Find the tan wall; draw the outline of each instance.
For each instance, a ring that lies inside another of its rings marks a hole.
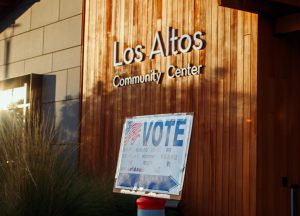
[[[194,112],[194,118],[192,135],[187,165],[185,182],[182,201],[185,215],[198,216],[219,216],[256,216],[256,115],[257,65],[257,15],[218,6],[217,0],[145,0],[141,1],[127,0],[86,0],[86,7],[84,49],[83,96],[83,105],[82,144],[80,150],[80,164],[98,174],[108,173],[113,176],[115,171],[123,124],[125,117],[139,115],[181,112]],[[165,57],[156,56],[152,61],[148,58],[143,62],[120,67],[113,67],[113,41],[120,41],[120,54],[126,47],[134,47],[139,44],[145,45],[145,54],[149,54],[155,33],[162,30],[163,39],[168,26],[178,29],[179,35],[186,34],[193,35],[195,31],[204,31],[207,44],[205,50]],[[170,79],[165,76],[161,84],[149,83],[117,88],[113,87],[112,80],[116,74],[126,76],[145,74],[154,68],[165,73],[169,64],[185,67],[189,64],[205,64],[205,69],[202,75]]]
[[[44,84],[43,91],[43,101],[45,110],[51,115],[56,115],[56,125],[62,127],[65,131],[60,136],[62,140],[77,142],[77,134],[79,110],[80,69],[82,14],[82,0],[42,0],[36,3],[15,21],[15,27],[8,27],[5,31],[0,34],[0,78],[1,80],[32,73],[45,74],[43,80]],[[72,111],[73,118],[68,117]]]

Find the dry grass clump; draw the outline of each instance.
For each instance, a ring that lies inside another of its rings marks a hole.
[[[70,160],[70,156],[64,147],[58,145],[55,141],[55,134],[54,127],[43,120],[37,115],[31,115],[25,119],[13,113],[0,113],[0,216],[46,216],[107,215],[134,215],[135,210],[134,201],[134,197],[127,197],[112,194],[112,184],[107,181],[95,181],[79,173],[77,169]]]
[[[55,141],[55,133],[53,127],[40,119],[38,115],[33,115],[25,119],[13,113],[1,113],[0,131],[0,205],[1,215],[64,215],[65,212],[75,213],[73,208],[79,203],[76,203],[76,196],[79,197],[80,193],[72,195],[77,174],[74,169],[70,169],[70,164],[66,157],[68,157],[62,148],[57,148]]]

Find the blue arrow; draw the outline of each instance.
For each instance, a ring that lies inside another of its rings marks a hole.
[[[134,188],[142,188],[145,190],[151,191],[152,190],[168,192],[172,189],[178,186],[178,184],[176,180],[171,176],[165,176],[151,175],[147,175],[128,173],[120,173],[118,178],[117,185],[117,186],[129,188],[133,189]]]
[[[171,176],[165,176],[163,181],[160,182],[158,186],[158,190],[163,191],[168,191],[168,192],[172,189],[178,186],[178,184],[176,180]],[[149,189],[151,189],[150,187]]]

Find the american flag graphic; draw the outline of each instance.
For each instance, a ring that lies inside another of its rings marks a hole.
[[[133,144],[140,136],[140,135],[142,124],[141,122],[137,122],[129,121],[128,120],[127,125],[125,132],[125,139],[124,143],[125,145],[131,143],[129,144]]]

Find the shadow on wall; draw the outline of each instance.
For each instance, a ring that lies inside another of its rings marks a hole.
[[[73,99],[71,95],[66,95],[65,100],[56,101],[56,87],[57,79],[56,75],[44,75],[43,78],[43,94],[42,92],[43,115],[46,120],[50,125],[54,125],[56,130],[56,137],[55,135],[56,142],[68,151],[68,155],[71,152],[72,161],[76,164],[78,160],[78,145],[79,117],[79,99]]]
[[[194,123],[194,134],[198,132],[201,140],[210,139],[206,136],[212,137],[217,136],[215,130],[211,132],[210,127],[217,127],[218,119],[223,122],[223,115],[230,115],[230,120],[223,125],[237,129],[237,125],[245,122],[246,120],[252,123],[251,116],[241,113],[242,107],[237,108],[238,104],[243,106],[243,99],[251,96],[242,85],[239,85],[239,89],[231,90],[233,84],[237,82],[236,78],[231,78],[228,70],[221,68],[216,69],[194,77],[184,77],[173,79],[164,76],[162,84],[151,83],[141,84],[117,88],[107,89],[111,84],[106,84],[99,80],[89,92],[87,97],[83,98],[82,113],[82,127],[81,131],[82,135],[81,139],[82,145],[89,145],[84,151],[90,151],[90,157],[87,152],[81,159],[83,164],[92,168],[92,172],[99,173],[108,171],[113,174],[115,167],[118,154],[122,131],[122,126],[126,117],[141,115],[148,115],[166,113],[193,112],[195,120]],[[190,149],[197,151],[204,146],[198,146],[193,139]],[[131,76],[140,74],[140,68],[133,68]],[[210,116],[214,116],[215,121],[210,121]],[[222,127],[222,131],[228,131],[228,129]]]
[[[57,138],[57,142],[64,146],[67,153],[71,158],[72,164],[77,167],[78,163],[78,151],[79,145],[78,147],[79,121],[79,101],[77,100],[70,100],[65,102],[53,112],[58,113],[58,119],[56,119],[56,129],[58,133],[56,137]]]
[[[59,112],[60,119],[59,120],[59,124],[57,121],[56,127],[59,131],[57,138],[61,143],[64,143],[77,144],[78,142],[79,116],[79,101],[77,100],[69,100],[65,102],[62,105],[59,110],[56,110],[56,112]]]
[[[242,164],[242,158],[238,158],[230,157],[229,149],[226,154],[221,155],[217,148],[221,145],[228,150],[230,145],[236,146],[242,142],[237,140],[235,136],[228,136],[228,140],[217,140],[217,133],[228,133],[229,129],[234,133],[238,126],[242,128],[237,121],[242,122],[242,118],[237,116],[237,99],[251,96],[237,89],[230,91],[230,76],[228,70],[221,68],[217,68],[206,73],[198,75],[194,77],[184,77],[171,80],[165,76],[162,84],[149,83],[109,89],[110,83],[106,83],[98,81],[90,91],[90,95],[83,99],[83,113],[80,156],[80,165],[84,170],[88,170],[100,175],[109,175],[114,176],[115,172],[122,132],[122,126],[126,117],[141,115],[184,112],[194,112],[194,117],[192,135],[190,146],[185,179],[186,183],[184,189],[183,195],[185,200],[183,203],[193,203],[188,206],[193,207],[191,211],[183,206],[184,212],[191,212],[186,215],[207,215],[209,206],[203,206],[199,207],[198,199],[207,199],[211,201],[212,188],[216,187],[217,183],[209,187],[202,187],[202,185],[210,185],[215,176],[213,170],[220,166],[220,162],[214,158],[223,158],[226,164]],[[233,178],[235,183],[241,186],[241,180],[231,177],[229,167],[224,167],[224,173],[228,174],[226,181]],[[138,75],[141,69],[135,67],[130,75]],[[203,170],[198,170],[201,166],[206,172],[206,176],[201,176]],[[222,127],[220,132],[219,124],[224,123],[228,128]],[[223,120],[227,114],[231,116]],[[106,78],[107,82],[112,82]],[[198,212],[193,212],[196,208]],[[199,184],[202,180],[203,184]],[[201,185],[196,187],[193,185]],[[228,192],[227,196],[232,192]],[[214,118],[214,121],[209,119]]]
[[[19,17],[31,7],[34,3],[38,1],[39,0],[24,0],[12,9],[11,12],[6,16],[1,18],[3,19],[0,22],[0,33],[2,33],[3,31],[11,29],[11,30],[8,34],[4,33],[4,43],[3,58],[3,62],[0,63],[4,64],[4,74],[3,78],[5,79],[10,78],[9,69],[11,45],[11,41],[13,36],[14,36],[14,29],[22,25],[14,22],[17,20],[18,16]]]
[[[6,10],[10,10],[10,13],[3,17],[1,17],[2,19],[0,22],[0,33],[4,31],[7,28],[14,24],[16,19],[19,17],[31,7],[35,2],[40,1],[38,0],[23,0],[20,2],[21,1],[16,1],[14,2],[19,2],[21,3],[15,3],[11,6],[15,8],[5,8]],[[4,3],[3,3],[4,5],[6,4]]]
[[[12,29],[10,35],[8,35],[4,34],[4,47],[3,54],[4,72],[4,79],[8,79],[9,77],[9,68],[10,58],[11,42],[12,38],[10,38],[14,35],[14,31],[15,27],[21,26],[17,24],[14,24],[8,27]]]
[[[251,112],[249,104],[251,100],[250,81],[238,82],[241,78],[249,74],[238,73],[234,66],[230,72],[227,68],[220,67],[208,70],[198,76],[172,79],[165,76],[161,84],[152,83],[140,84],[118,88],[111,87],[111,80],[105,77],[100,77],[108,83],[98,81],[83,100],[80,154],[80,165],[84,169],[96,174],[114,176],[118,156],[124,118],[132,116],[167,113],[194,112],[193,128],[185,179],[185,185],[183,195],[185,203],[191,203],[191,209],[184,208],[184,212],[190,212],[186,215],[213,215],[210,208],[213,197],[211,191],[214,187],[217,194],[222,192],[217,186],[222,185],[224,180],[230,190],[224,193],[223,197],[231,196],[234,192],[235,185],[244,185],[243,179],[235,175],[237,169],[239,173],[243,171],[237,164],[243,164],[242,148],[250,152],[250,142],[254,141],[254,137],[250,137],[248,141],[240,140],[241,137],[251,134],[252,124],[255,124],[255,116],[251,116]],[[131,74],[126,74],[126,76],[138,75],[140,68],[131,68]],[[222,173],[212,171],[222,167],[222,163],[227,164],[222,168]],[[208,200],[200,205],[194,200]],[[232,202],[239,204],[239,199]],[[212,185],[209,188],[203,185]],[[245,174],[250,175],[250,172]]]

